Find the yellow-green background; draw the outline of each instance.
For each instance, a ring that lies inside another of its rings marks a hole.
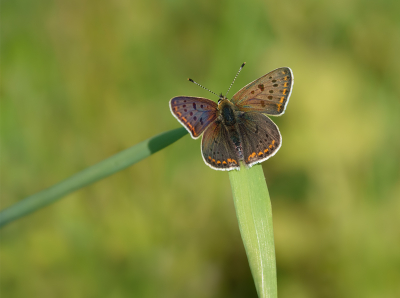
[[[2,209],[73,174],[78,171],[158,133],[180,126],[167,107],[169,99],[178,95],[202,96],[217,100],[215,96],[186,81],[189,76],[218,93],[226,91],[241,63],[248,62],[232,89],[230,96],[249,82],[278,67],[290,66],[294,73],[294,89],[285,116],[275,120],[283,136],[283,145],[278,154],[263,165],[272,200],[277,260],[279,297],[400,298],[400,4],[398,0],[373,1],[363,0],[218,1],[40,0],[1,1],[1,205]],[[215,172],[205,165],[200,154],[200,141],[185,136],[182,140],[126,170],[66,197],[52,205],[1,229],[0,292],[3,297],[257,297],[237,226],[227,172]]]

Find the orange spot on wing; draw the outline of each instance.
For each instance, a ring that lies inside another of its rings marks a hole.
[[[272,140],[272,142],[270,146],[269,144],[269,148],[271,148],[275,146],[274,143],[275,145],[275,140]]]
[[[288,82],[285,82],[284,85],[284,87],[288,87]]]
[[[268,149],[266,149],[265,148],[264,153],[267,153],[268,151]]]
[[[269,147],[270,148],[274,147],[275,141],[276,140],[272,140],[271,146],[270,144]]]
[[[283,102],[285,98],[286,97],[281,97],[280,102],[280,103],[284,103]]]
[[[289,77],[287,75],[286,77],[285,75],[284,80],[287,81]]]
[[[212,162],[215,163],[215,159],[212,159]]]
[[[183,115],[179,112],[175,113],[179,116]]]
[[[211,162],[212,159],[211,156],[208,156],[208,158]]]
[[[249,160],[253,158],[256,157],[256,152],[253,152],[253,153],[249,155],[248,160],[249,161],[251,161]]]
[[[278,110],[279,112],[281,109],[282,104],[277,104]]]
[[[288,89],[284,89],[283,92],[284,96],[286,94],[287,90]]]
[[[236,160],[232,159],[228,159],[230,158],[227,159],[229,164],[233,163],[237,164]]]
[[[221,164],[221,161],[218,160],[217,163],[218,165]]]
[[[182,117],[182,120],[185,122],[187,122],[187,119],[184,117]]]
[[[222,162],[223,165],[227,165],[227,162],[225,161]]]
[[[258,156],[262,156],[263,154],[264,153],[260,151],[258,154]]]

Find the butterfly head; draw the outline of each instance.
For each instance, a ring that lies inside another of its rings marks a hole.
[[[228,99],[221,93],[219,96],[218,105],[223,101]]]

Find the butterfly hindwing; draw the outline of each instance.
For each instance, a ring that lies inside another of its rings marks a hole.
[[[278,128],[273,121],[266,116],[260,113],[248,113],[244,112],[239,114],[238,119],[238,126],[242,141],[244,162],[249,166],[259,163],[266,160],[275,154],[280,148],[282,139]]]
[[[205,98],[179,96],[181,97],[175,97],[170,100],[170,108],[172,113],[184,127],[188,130],[192,137],[192,138],[197,139],[202,133],[217,117],[217,103],[214,102]]]
[[[274,70],[245,86],[233,96],[232,101],[241,111],[248,112],[258,112],[270,115],[278,116],[283,114],[288,103],[291,94],[293,83],[293,75],[291,69],[287,67],[283,67]]]
[[[238,155],[235,149],[235,146],[229,136],[227,128],[219,119],[211,124],[206,130],[203,135],[201,147],[202,151],[202,155],[205,162],[208,165],[212,168],[218,170],[226,170],[239,169],[239,160]]]

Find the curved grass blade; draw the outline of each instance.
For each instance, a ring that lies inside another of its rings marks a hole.
[[[102,179],[126,168],[153,154],[178,140],[188,133],[184,127],[180,128],[165,132],[144,141],[132,147],[114,155],[96,164],[85,169],[53,186],[28,197],[5,209],[0,212],[0,227],[45,206],[74,191]]]
[[[262,166],[258,164],[250,168],[241,167],[240,171],[230,171],[229,175],[239,227],[249,263],[259,298],[277,298],[277,292],[276,263],[273,231],[271,203],[263,171]]]

